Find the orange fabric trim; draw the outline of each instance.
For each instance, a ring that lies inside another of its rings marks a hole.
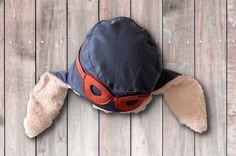
[[[150,95],[144,94],[145,95],[140,95],[128,96],[117,98],[116,97],[112,100],[115,101],[116,105],[116,108],[122,111],[130,111],[140,106],[149,96]],[[126,103],[133,100],[137,100],[136,102],[131,105],[129,105]]]
[[[101,104],[102,105],[106,104],[110,101],[111,101],[113,97],[107,89],[99,82],[94,78],[92,76],[88,75],[86,75],[84,82],[84,86],[85,92],[89,99],[91,100],[95,103]],[[92,86],[96,86],[101,92],[101,95],[96,95],[92,92],[91,88]]]

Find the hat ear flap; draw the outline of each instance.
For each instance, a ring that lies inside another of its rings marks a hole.
[[[67,94],[68,85],[65,83],[60,79],[54,75],[48,72],[46,72],[41,76],[40,80],[36,85],[30,94],[30,98],[28,102],[27,111],[26,118],[25,116],[24,123],[25,133],[31,138],[36,136],[42,132],[52,124],[53,118],[54,120],[57,116],[64,103],[65,98]]]
[[[161,94],[163,95],[167,105],[170,110],[178,119],[182,124],[184,124],[193,130],[197,132],[201,133],[207,130],[207,115],[206,108],[205,99],[201,85],[193,78],[189,76],[186,76],[178,74],[178,73],[167,70],[165,70],[161,76],[160,80],[161,80],[157,86],[161,86],[153,92],[154,96],[156,94]]]

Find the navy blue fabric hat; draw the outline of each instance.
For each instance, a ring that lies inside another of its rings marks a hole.
[[[127,18],[122,17],[107,21],[107,20],[97,23],[87,35],[85,40],[79,52],[81,63],[86,73],[90,73],[104,83],[113,94],[113,95],[118,97],[127,95],[148,94],[154,90],[161,75],[161,61],[159,49],[147,31],[139,26],[132,20]],[[75,61],[68,73],[68,75],[64,76],[65,73],[56,73],[56,75],[71,86],[71,88],[81,95],[86,97],[83,90],[83,81],[76,67],[76,63]],[[112,101],[111,104],[106,106],[96,105],[110,111],[118,111]]]
[[[109,90],[116,96],[124,96],[130,94],[148,93],[152,92],[160,76],[161,68],[160,58],[160,54],[158,49],[155,43],[147,31],[140,27],[133,21],[129,19],[125,18],[117,18],[110,21],[103,21],[97,24],[90,32],[87,36],[84,42],[80,51],[80,57],[81,63],[85,71],[93,75],[98,78],[104,83],[108,86]]]
[[[153,95],[160,94],[164,95],[166,102],[171,110],[181,122],[196,131],[201,132],[207,130],[207,125],[205,101],[202,89],[199,83],[191,77],[182,75],[176,72],[165,69],[162,69],[161,63],[160,50],[150,34],[143,28],[139,26],[131,19],[123,17],[119,17],[114,19],[101,21],[94,26],[87,35],[78,52],[78,55],[68,71],[50,73],[46,72],[41,78],[40,81],[30,95],[30,99],[28,106],[27,116],[24,123],[27,136],[35,136],[51,125],[51,122],[42,126],[32,125],[32,118],[37,119],[39,115],[32,115],[32,107],[36,107],[35,105],[40,86],[41,86],[42,97],[47,92],[48,101],[47,105],[45,101],[36,105],[45,105],[48,107],[48,103],[54,103],[58,112],[63,104],[68,88],[72,89],[76,93],[85,98],[93,102],[95,108],[108,112],[138,112],[145,109],[146,105],[150,102]],[[56,113],[54,116],[49,116],[52,121],[56,117]],[[59,101],[54,97],[59,97]]]

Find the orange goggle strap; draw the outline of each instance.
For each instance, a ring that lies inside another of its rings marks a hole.
[[[80,62],[79,56],[78,54],[76,64],[78,69],[81,76],[84,81],[84,90],[87,97],[93,102],[100,105],[104,105],[111,101],[114,101],[117,109],[121,110],[122,111],[129,111],[134,109],[141,105],[149,96],[149,94],[136,95],[130,96],[119,97],[114,97],[104,85],[90,74],[86,74],[83,69]],[[97,95],[93,93],[92,88],[94,86],[100,90],[101,94],[102,95]],[[134,102],[129,104],[130,100]]]
[[[122,111],[130,111],[140,106],[149,96],[150,95],[145,94],[143,95],[127,96],[118,98],[114,97],[113,101],[115,101],[116,108],[117,108]],[[131,102],[130,104],[128,103]],[[132,103],[133,102],[135,103]]]

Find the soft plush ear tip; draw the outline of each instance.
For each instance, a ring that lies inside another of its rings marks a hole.
[[[24,125],[23,123],[26,135],[30,138],[34,138],[35,137],[39,134],[42,132],[40,132],[36,129],[34,127],[31,123],[32,121],[26,118],[24,120]]]
[[[194,79],[192,77],[186,76],[179,76],[169,82],[161,88],[154,92],[155,93],[160,93],[164,95],[164,98],[168,107],[173,114],[177,117],[182,124],[184,124],[193,130],[197,132],[201,133],[207,130],[207,115],[206,108],[205,99],[201,85]]]
[[[24,125],[23,123],[25,131],[25,132],[28,137],[31,138],[35,137],[37,134],[34,132],[32,132],[34,131],[30,129],[32,129],[28,124],[27,120],[25,118],[24,121]]]
[[[30,98],[28,102],[27,109],[27,113],[24,122],[25,133],[31,138],[36,136],[42,132],[51,125],[53,120],[55,119],[64,103],[65,98],[67,94],[68,85],[49,72],[45,72],[41,77],[40,80],[34,88],[30,94]]]
[[[206,113],[204,112],[201,113],[203,114],[197,117],[192,119],[188,117],[189,118],[181,119],[179,118],[180,123],[185,125],[194,131],[199,133],[203,133],[203,132],[207,131],[208,127],[207,122],[207,117],[204,115],[202,115]]]
[[[205,132],[205,130],[206,132],[208,128],[207,123],[207,119],[205,118],[201,118],[203,119],[197,119],[199,120],[195,122],[198,123],[194,125],[190,125],[189,127],[196,132],[201,133]]]

